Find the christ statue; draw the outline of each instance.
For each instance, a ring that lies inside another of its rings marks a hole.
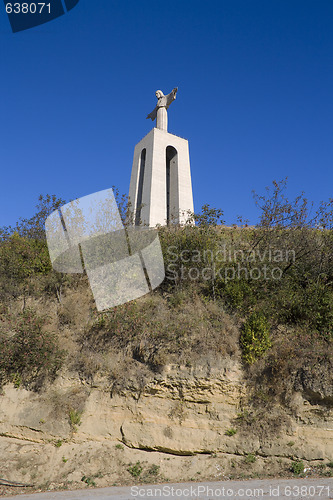
[[[161,90],[157,90],[155,94],[158,100],[157,104],[153,111],[147,116],[147,119],[151,119],[153,122],[156,118],[156,127],[162,130],[167,131],[167,126],[168,122],[167,117],[167,110],[170,105],[176,98],[176,94],[178,90],[178,87],[175,87],[168,95],[164,95]]]

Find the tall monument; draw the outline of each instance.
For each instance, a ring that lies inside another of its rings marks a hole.
[[[145,224],[153,228],[158,224],[163,225],[175,223],[185,223],[188,217],[187,212],[193,212],[193,199],[190,168],[188,141],[175,135],[168,133],[168,117],[167,110],[172,102],[176,99],[178,88],[174,88],[168,95],[164,95],[162,91],[157,90],[155,94],[158,100],[155,108],[146,118],[156,122],[156,126],[135,146],[129,194],[129,198],[134,216],[134,225]]]

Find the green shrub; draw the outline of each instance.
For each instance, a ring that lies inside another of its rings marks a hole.
[[[82,412],[73,409],[69,411],[69,418],[71,425],[72,426],[74,430],[76,430],[76,426],[81,425],[81,420]]]
[[[34,216],[29,219],[21,218],[14,227],[9,226],[0,228],[0,296],[2,300],[28,293],[27,290],[31,284],[31,277],[48,274],[52,269],[45,237],[44,223],[48,215],[65,203],[63,199],[59,199],[54,195],[46,195],[45,197],[41,195],[36,206],[37,210]]]
[[[20,374],[16,373],[12,376],[11,380],[15,388],[19,388],[21,386],[22,382],[22,378],[21,378]]]
[[[240,343],[242,350],[244,361],[249,364],[253,363],[265,353],[271,346],[269,327],[268,323],[264,315],[260,313],[252,313],[243,326],[240,338]]]
[[[247,311],[250,307],[255,305],[257,301],[258,297],[258,283],[255,288],[251,280],[241,279],[235,279],[230,281],[220,280],[217,281],[218,294],[225,302],[228,307],[228,309],[240,311]]]
[[[46,239],[44,226],[46,218],[54,211],[66,203],[66,201],[53,195],[40,195],[36,207],[37,211],[30,219],[22,218],[18,221],[14,227],[10,226],[0,228],[0,240],[5,240],[15,233],[22,238],[28,238],[32,240],[44,240]]]
[[[225,432],[225,435],[230,436],[232,436],[236,434],[237,432],[237,430],[233,428],[229,429],[228,428]]]
[[[304,472],[304,465],[303,461],[299,460],[297,460],[293,462],[291,466],[291,470],[294,474],[298,475]]]
[[[140,476],[142,472],[143,468],[141,465],[140,461],[137,461],[136,464],[132,465],[129,466],[127,470],[132,476],[136,478]]]
[[[88,477],[84,475],[81,479],[81,481],[85,483],[89,486],[95,487],[96,485],[95,481],[92,479],[94,478]]]
[[[17,316],[9,315],[1,315],[0,320],[0,381],[2,384],[12,380],[17,388],[22,384],[26,386],[30,384],[37,383],[42,384],[47,377],[54,378],[57,372],[62,365],[65,356],[65,352],[59,348],[56,336],[42,330],[44,320],[36,315],[33,311],[27,310]]]
[[[26,295],[32,284],[31,278],[47,274],[51,271],[51,265],[46,242],[39,240],[31,240],[27,238],[20,237],[17,233],[13,233],[6,241],[0,241],[0,298],[4,301],[12,297],[17,297],[21,295]]]
[[[256,461],[256,457],[255,454],[251,453],[250,454],[246,455],[245,459],[244,459],[246,464],[247,462],[248,464],[253,463]]]
[[[223,210],[214,208],[208,204],[204,204],[201,209],[201,213],[196,214],[192,214],[192,217],[199,228],[204,229],[215,227],[220,224],[224,224],[224,221],[222,220],[223,214]]]

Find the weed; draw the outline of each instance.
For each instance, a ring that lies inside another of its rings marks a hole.
[[[229,430],[228,428],[225,432],[225,435],[230,436],[232,436],[236,434],[237,433],[237,429],[231,428]]]
[[[130,463],[130,465],[127,470],[128,470],[129,473],[135,478],[139,477],[142,472],[143,468],[141,465],[140,461],[137,461],[136,464],[132,465]]]
[[[148,474],[156,476],[159,474],[160,466],[158,466],[154,464],[148,469]]]
[[[89,486],[95,487],[96,485],[95,481],[90,477],[88,477],[84,475],[81,480],[81,481],[85,483]]]
[[[295,442],[293,441],[289,441],[287,444],[287,446],[294,446],[295,444]]]
[[[253,463],[256,461],[256,457],[255,454],[251,453],[247,455],[246,456],[244,460],[246,464],[247,462],[248,464]]]
[[[124,446],[122,444],[118,444],[114,446],[116,447],[115,448],[120,450],[124,450]]]
[[[13,373],[12,381],[15,388],[19,388],[21,386],[22,382],[22,378],[19,373],[15,373],[14,375]]]
[[[59,448],[60,447],[62,446],[62,440],[58,440],[55,444],[55,446]]]
[[[249,417],[249,413],[248,410],[243,410],[243,411],[238,413],[236,419],[237,417],[237,420],[241,421],[245,420]]]
[[[73,409],[69,411],[69,415],[70,423],[74,431],[76,431],[78,425],[81,425],[81,421],[82,411],[73,410]]]
[[[67,459],[66,459],[63,455],[62,459],[63,463],[65,463],[69,460]]]
[[[327,467],[333,468],[333,461],[328,462],[327,465],[326,463]]]
[[[93,327],[95,330],[99,330],[103,329],[106,325],[106,319],[103,314],[101,315],[99,315],[94,322]]]
[[[294,474],[298,475],[304,472],[304,462],[300,460],[296,460],[295,462],[294,460],[291,466],[291,470]]]
[[[177,291],[168,297],[168,301],[172,307],[177,308],[175,307],[181,306],[184,301],[186,297],[186,295],[185,293],[180,291]]]

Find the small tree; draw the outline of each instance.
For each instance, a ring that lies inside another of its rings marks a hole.
[[[220,224],[224,224],[224,220],[222,220],[223,214],[223,210],[211,207],[208,203],[202,206],[200,213],[196,213],[188,212],[189,216],[188,223],[193,223],[194,221],[196,225],[203,229],[215,227]]]
[[[57,195],[45,195],[47,196],[40,195],[36,207],[37,211],[35,215],[28,219],[26,218],[21,218],[14,227],[10,226],[7,226],[0,229],[0,240],[6,240],[11,234],[16,233],[22,237],[31,239],[44,240],[46,239],[44,225],[47,218],[51,213],[59,208],[67,202],[62,199],[55,196]]]
[[[271,346],[268,322],[263,314],[255,312],[250,315],[250,316],[243,326],[242,332],[240,338],[240,344],[242,349],[244,361],[249,364],[253,363],[265,353]]]

